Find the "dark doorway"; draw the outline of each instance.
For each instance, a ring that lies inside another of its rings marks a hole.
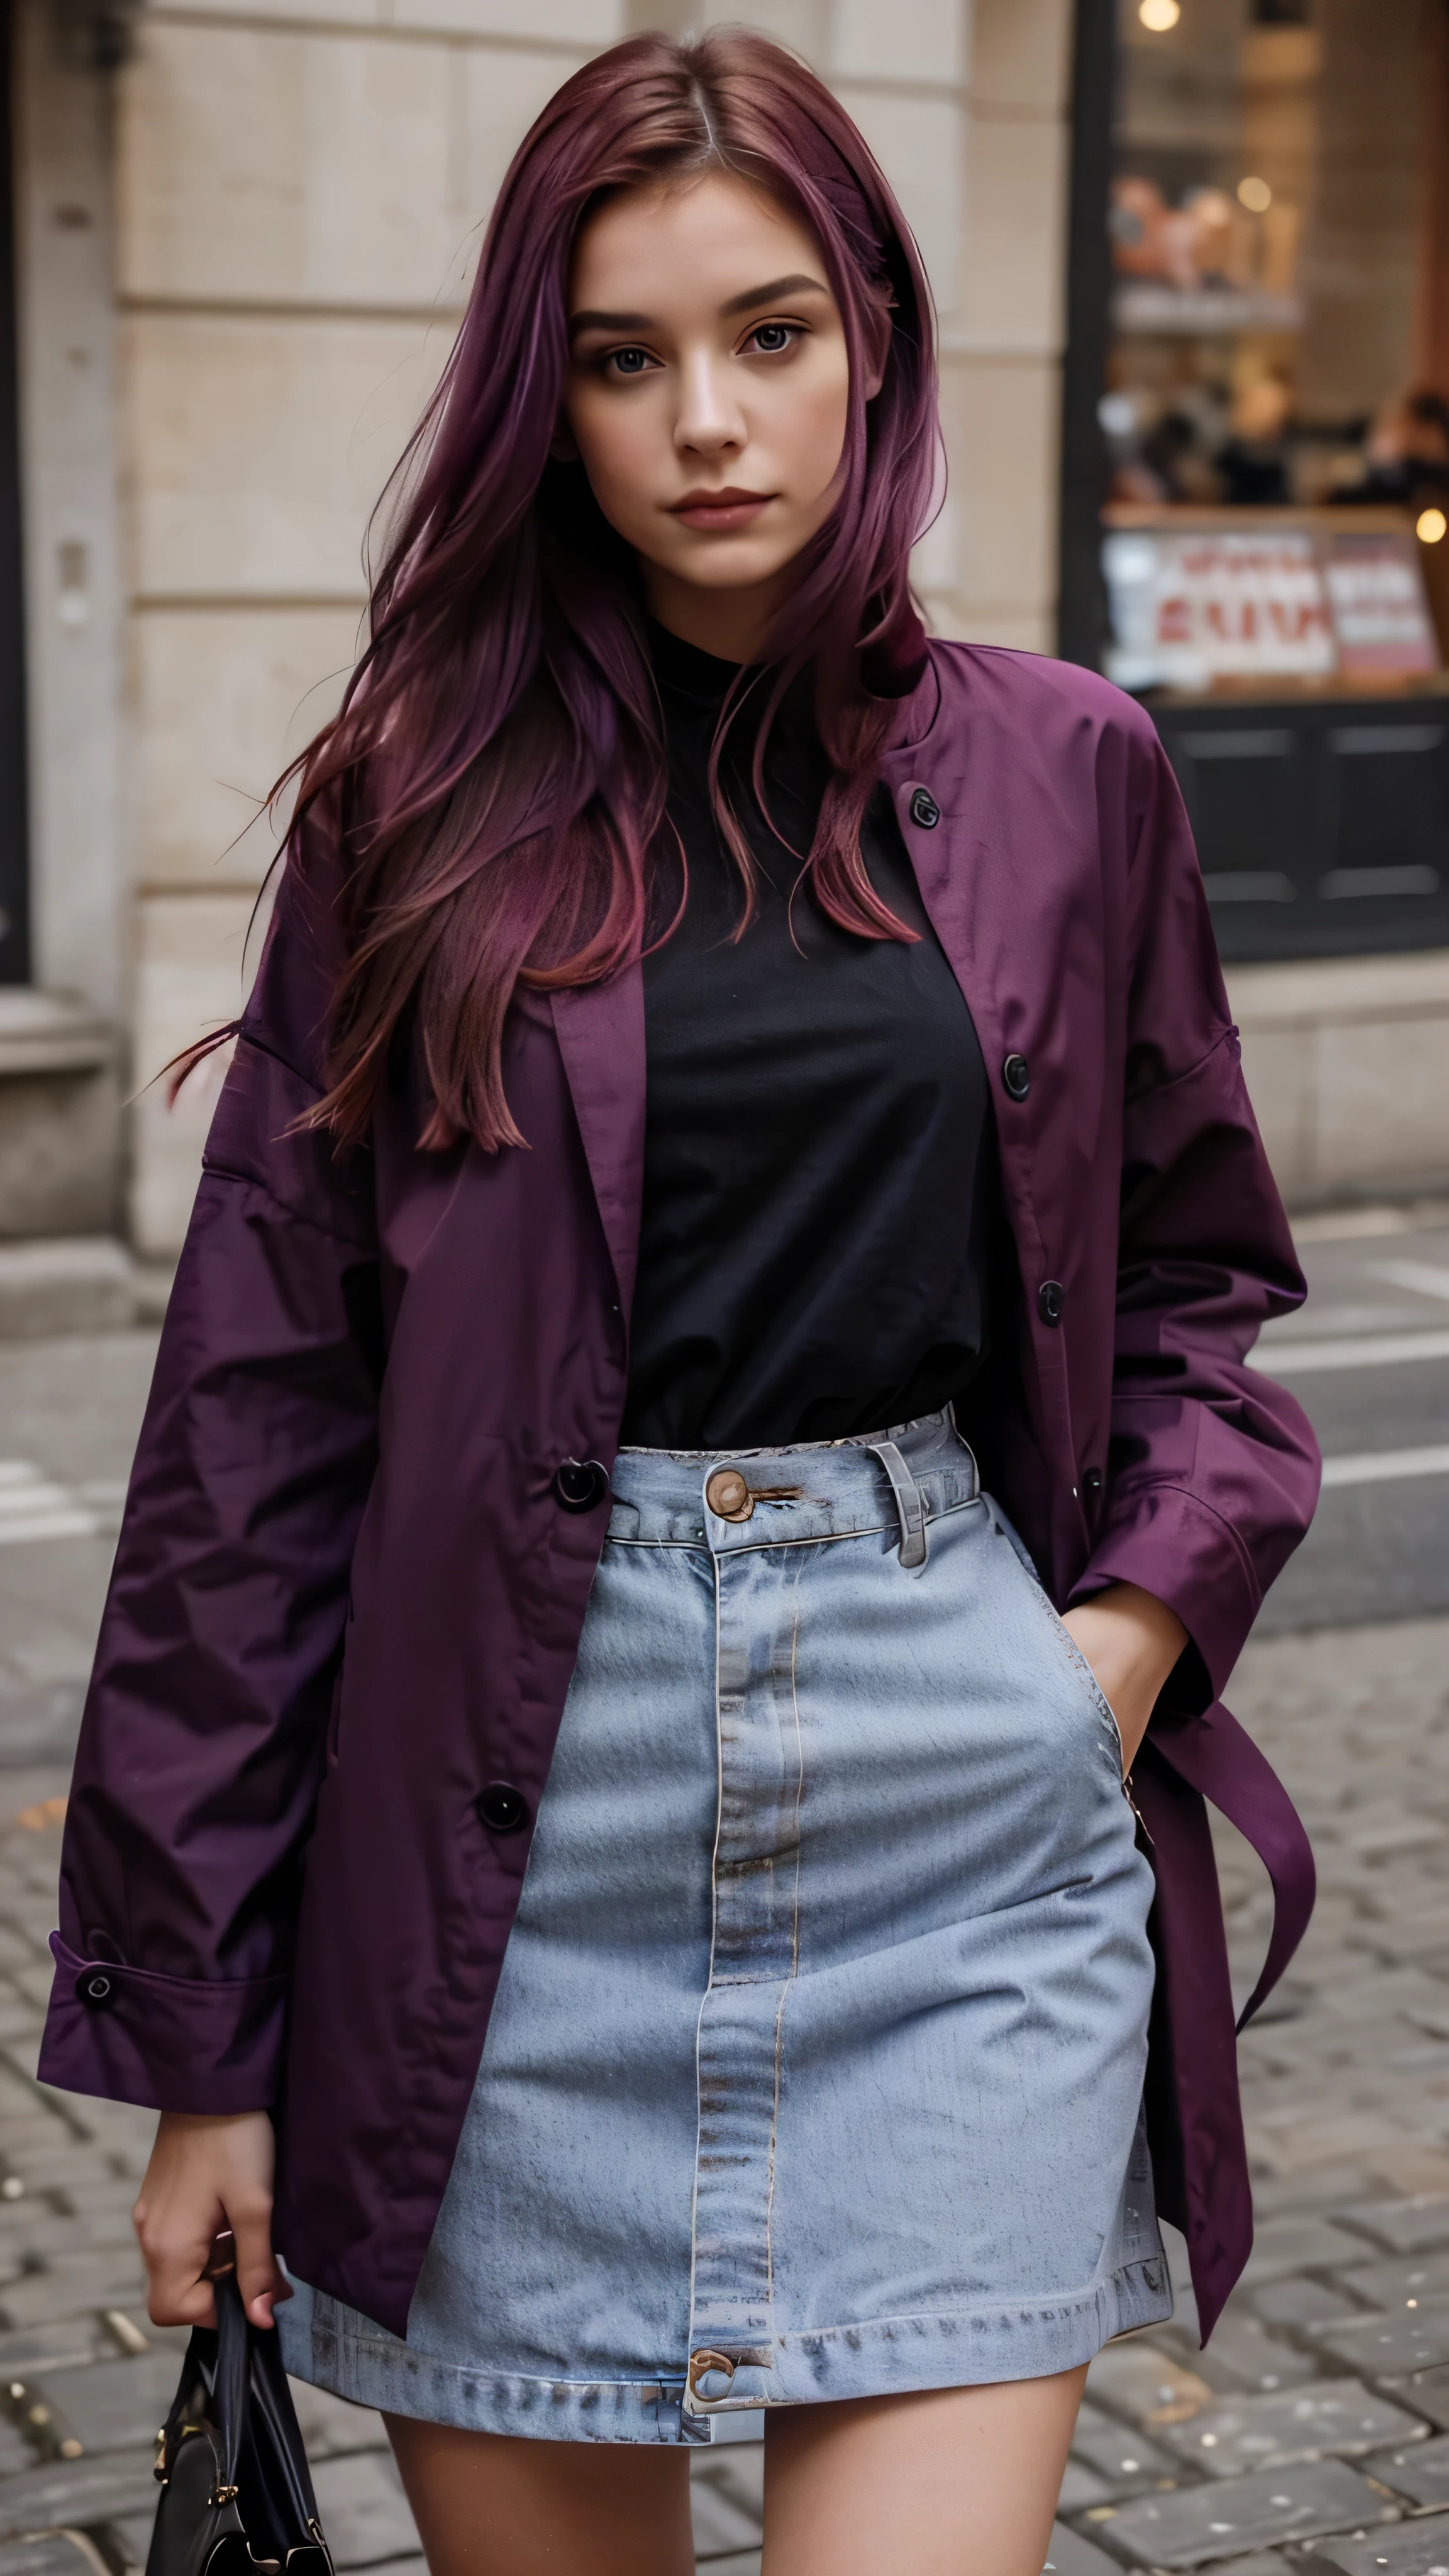
[[[25,983],[30,975],[29,870],[23,581],[22,575],[13,144],[15,25],[11,0],[0,0],[0,984]]]

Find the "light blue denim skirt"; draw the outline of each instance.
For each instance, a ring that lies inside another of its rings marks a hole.
[[[742,2410],[1033,2377],[1085,2363],[1109,2337],[1172,2313],[1140,2117],[1153,1963],[1145,1929],[1153,1884],[1123,1789],[1114,1717],[945,1413],[871,1439],[726,1455],[623,1451],[613,1474],[614,1506],[470,2109],[403,2341],[303,2283],[277,2316],[289,2371],[382,2410],[503,2434],[654,2443],[710,2441],[713,2419]]]

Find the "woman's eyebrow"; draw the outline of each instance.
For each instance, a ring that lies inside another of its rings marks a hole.
[[[636,312],[610,312],[594,309],[586,309],[571,315],[568,322],[569,335],[591,329],[615,332],[634,330],[647,331],[653,327],[651,316]]]
[[[796,273],[744,291],[723,303],[718,309],[722,317],[732,317],[787,296],[804,293],[829,294],[829,289],[823,282],[803,273]],[[588,330],[609,332],[648,331],[655,327],[653,317],[641,312],[627,312],[584,309],[569,316],[568,329],[571,337]]]
[[[746,291],[727,300],[719,309],[722,317],[731,317],[760,305],[805,292],[828,294],[829,290],[821,281],[802,273],[787,276]]]

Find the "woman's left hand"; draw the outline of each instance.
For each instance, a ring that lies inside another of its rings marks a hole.
[[[1112,1586],[1064,1614],[1064,1623],[1088,1663],[1115,1716],[1122,1742],[1124,1774],[1130,1771],[1160,1693],[1188,1641],[1187,1632],[1175,1613],[1148,1591],[1125,1581]]]

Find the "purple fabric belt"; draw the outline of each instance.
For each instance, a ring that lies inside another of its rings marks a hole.
[[[1205,2342],[1252,2248],[1252,2204],[1237,2082],[1236,2035],[1267,1998],[1304,1935],[1315,1900],[1315,1868],[1307,1834],[1285,1789],[1252,1739],[1220,1702],[1198,1715],[1159,1711],[1134,1764],[1132,1786],[1149,1841],[1158,1888],[1150,1928],[1159,1965],[1147,2107],[1160,2209],[1187,2237],[1201,2332]],[[1204,1800],[1210,1800],[1240,1831],[1265,1865],[1274,1895],[1274,1925],[1261,1973],[1240,2017],[1235,2021],[1215,1862]],[[1176,2051],[1168,2044],[1168,2026],[1180,2037]]]

